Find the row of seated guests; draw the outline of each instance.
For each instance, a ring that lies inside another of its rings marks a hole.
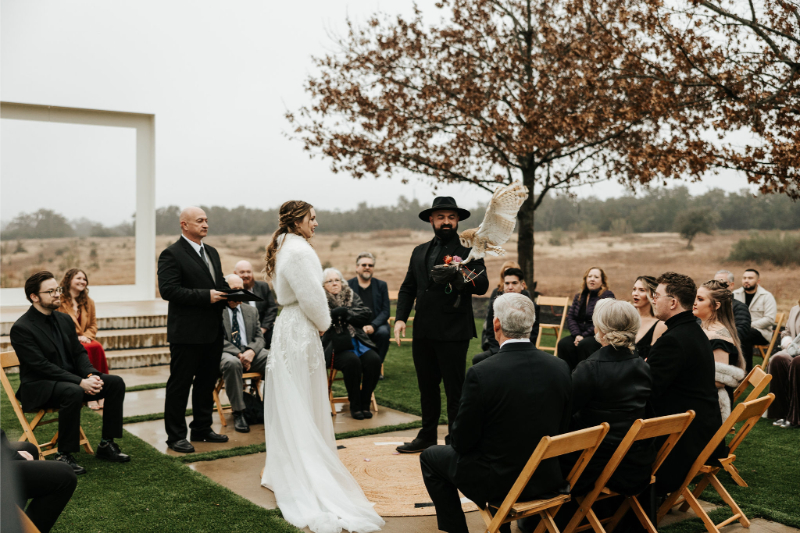
[[[668,272],[658,278],[656,287],[650,294],[655,318],[663,322],[667,329],[650,348],[646,361],[636,352],[636,339],[641,328],[640,310],[629,303],[606,298],[596,304],[593,315],[594,336],[600,348],[571,370],[567,362],[535,349],[529,338],[535,315],[532,300],[519,294],[505,294],[495,299],[493,329],[501,347],[498,353],[469,369],[449,446],[433,446],[422,453],[421,460],[424,481],[435,506],[440,530],[451,532],[468,532],[457,490],[479,505],[503,500],[542,437],[609,422],[612,428],[597,455],[571,492],[576,495],[589,491],[613,450],[637,418],[669,415],[695,410],[695,418],[659,471],[654,489],[659,497],[678,489],[692,463],[722,423],[715,369],[715,355],[709,338],[693,312],[699,289],[689,276]],[[609,484],[623,494],[636,494],[647,486],[655,450],[644,443],[633,449]],[[567,489],[563,481],[575,458],[566,457],[561,462],[554,460],[543,462],[523,492],[522,499],[545,497]],[[532,531],[537,525],[527,520],[517,523],[523,531]],[[568,509],[558,513],[556,522],[572,518]]]
[[[770,392],[775,393],[775,399],[770,406],[767,414],[768,418],[776,419],[773,425],[788,429],[800,428],[800,356],[800,303],[800,299],[797,304],[791,308],[785,331],[781,335],[781,349],[769,358],[768,371],[774,377],[770,383]]]

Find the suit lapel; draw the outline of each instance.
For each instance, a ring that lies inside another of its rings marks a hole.
[[[40,320],[32,320],[33,324],[44,334],[42,338],[51,346],[52,350],[57,352],[57,347],[55,346],[51,337],[52,333],[46,325],[47,324],[42,324]]]
[[[199,265],[212,283],[215,288],[216,285],[213,279],[209,270],[209,265],[206,264],[200,256],[186,240],[182,235],[179,239],[185,252]],[[210,258],[210,254],[206,253],[206,257],[209,258],[209,263],[212,265],[211,268],[216,268],[213,266],[213,262]]]
[[[228,338],[231,338],[232,334],[232,327],[229,308],[226,303],[226,307],[223,313],[223,322],[226,333]]]

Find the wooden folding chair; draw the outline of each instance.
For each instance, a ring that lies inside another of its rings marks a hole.
[[[562,308],[560,324],[540,324],[535,346],[537,349],[545,351],[552,351],[554,356],[557,356],[557,347],[563,331],[567,313],[570,303],[568,297],[551,297],[539,296],[536,303],[540,306],[550,306],[554,316],[559,317],[553,308],[558,307]],[[555,343],[554,347],[546,347],[541,345],[541,341],[545,329],[550,330],[555,337]]]
[[[48,455],[57,453],[58,435],[58,430],[51,440],[43,444],[39,444],[34,434],[34,430],[40,426],[59,422],[57,417],[42,421],[43,417],[47,414],[58,413],[58,408],[46,408],[38,410],[33,419],[29,422],[15,394],[7,375],[7,369],[19,367],[20,363],[14,351],[0,353],[0,365],[3,369],[0,373],[0,380],[12,407],[22,427],[23,435],[17,440],[30,442],[36,446],[39,451],[39,455],[42,460]],[[93,450],[81,426],[79,428],[80,438],[79,443],[87,453],[93,454]]]
[[[225,413],[233,412],[230,406],[223,407],[218,393],[225,387],[224,378],[221,376],[218,381],[216,386],[212,394],[216,409],[219,415],[223,427],[228,426],[225,417]],[[261,390],[261,384],[263,377],[259,372],[251,372],[249,373],[243,373],[242,377],[246,388],[247,380],[251,380],[250,383],[251,390],[256,389],[260,399],[263,401],[263,396]]]
[[[329,399],[331,408],[332,416],[338,415],[335,408],[335,404],[340,403],[348,403],[349,401],[348,397],[335,397],[333,391],[332,385],[334,381],[342,381],[344,378],[337,378],[336,376],[338,372],[336,368],[332,369],[328,368],[329,390]],[[371,396],[370,407],[376,414],[378,411],[378,405],[375,398],[374,391]]]
[[[40,530],[36,526],[25,513],[21,508],[17,507],[16,508],[19,517],[19,521],[22,528],[22,533],[40,533]]]
[[[772,353],[778,338],[780,337],[780,329],[783,325],[787,315],[783,313],[777,313],[776,318],[776,322],[771,340],[768,345],[756,345],[763,359],[761,366],[765,371],[768,370],[767,363]]]
[[[644,420],[640,419],[635,421],[598,478],[592,491],[581,497],[575,497],[580,506],[562,533],[571,533],[592,529],[597,533],[606,533],[603,524],[608,524],[608,530],[613,531],[629,509],[633,510],[642,526],[650,533],[656,533],[656,529],[647,515],[636,496],[626,496],[622,504],[613,516],[602,520],[598,519],[592,508],[595,502],[620,495],[606,485],[635,442],[661,437],[667,437],[659,450],[651,469],[651,484],[655,482],[657,471],[695,417],[695,412],[690,410],[685,413]],[[589,524],[580,525],[585,518]]]
[[[535,533],[543,533],[545,527],[551,533],[560,533],[553,518],[562,505],[570,500],[570,494],[562,494],[551,498],[520,502],[519,498],[535,471],[544,460],[575,452],[582,452],[566,479],[570,487],[574,486],[609,430],[609,424],[605,422],[598,426],[564,434],[554,437],[546,436],[542,438],[505,499],[498,505],[489,501],[480,512],[486,524],[488,533],[497,533],[502,524],[538,514],[542,520]],[[491,509],[496,509],[493,515]]]
[[[774,399],[774,394],[770,393],[762,398],[741,402],[732,412],[702,451],[690,469],[680,488],[670,494],[658,511],[659,522],[674,506],[681,505],[682,510],[691,508],[702,521],[709,533],[719,533],[720,528],[738,520],[743,527],[750,528],[750,521],[718,479],[716,475],[722,467],[707,465],[712,455],[736,424],[745,422],[735,433],[729,445],[731,452],[735,450],[759,420]],[[714,524],[697,499],[710,483],[734,514],[719,524]],[[689,490],[688,486],[697,475],[702,476],[694,491]],[[720,461],[723,465],[736,459],[732,454]]]
[[[765,389],[772,379],[771,375],[766,373],[760,366],[755,366],[739,385],[733,393],[733,400],[734,404],[738,401],[741,395],[746,391],[748,387],[752,385],[753,389],[745,399],[746,402],[758,398]]]

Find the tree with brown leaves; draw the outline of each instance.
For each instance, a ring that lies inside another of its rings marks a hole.
[[[528,279],[533,279],[533,244],[534,212],[547,193],[613,178],[632,187],[673,178],[699,179],[713,161],[708,144],[698,136],[704,127],[703,102],[690,89],[676,91],[671,79],[679,76],[665,60],[661,77],[640,75],[649,63],[662,55],[658,41],[636,37],[653,31],[651,19],[632,9],[580,0],[537,2],[518,0],[443,0],[438,6],[446,15],[437,25],[426,25],[419,9],[412,18],[376,16],[360,27],[350,24],[348,34],[337,39],[337,51],[314,61],[320,72],[305,83],[313,103],[287,116],[308,151],[329,158],[333,172],[348,172],[356,178],[401,175],[405,181],[410,174],[439,183],[468,183],[489,191],[520,178],[532,193],[518,214],[518,258]]]

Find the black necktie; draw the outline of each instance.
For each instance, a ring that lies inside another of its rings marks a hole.
[[[55,315],[51,314],[46,319],[50,327],[51,335],[51,339],[55,345],[61,359],[61,367],[66,370],[74,373],[74,368],[67,357],[62,335],[58,326]]]
[[[199,253],[201,257],[206,265],[211,275],[212,279],[216,282],[216,278],[215,275],[214,270],[210,262],[207,258],[204,251],[204,247],[202,246],[201,245]]]
[[[239,308],[237,307],[232,309],[231,327],[232,337],[232,341],[237,347],[241,348],[241,335],[239,327],[239,323],[238,319],[239,313]]]

